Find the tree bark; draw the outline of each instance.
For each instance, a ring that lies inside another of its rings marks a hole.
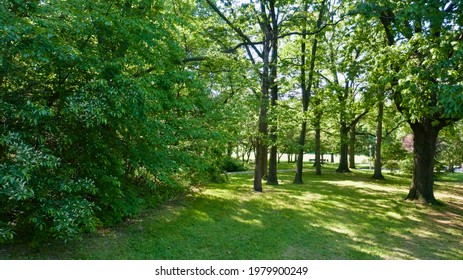
[[[269,69],[270,67],[270,73],[269,80],[270,84],[271,104],[272,108],[275,108],[277,106],[278,94],[277,73],[278,53],[278,34],[279,28],[277,20],[276,10],[275,5],[275,1],[270,1],[270,20],[271,26],[270,31],[271,55]],[[275,121],[271,126],[270,133],[270,139],[271,143],[269,165],[267,181],[267,184],[272,185],[278,185],[277,168],[277,138],[277,126]]]
[[[351,172],[348,166],[348,131],[347,125],[343,122],[341,122],[340,127],[340,156],[340,162],[338,167],[339,168],[335,171],[341,173],[346,173]]]
[[[266,140],[267,130],[267,120],[266,122],[268,107],[268,95],[261,95],[261,104],[259,118],[259,136],[257,137],[256,146],[255,173],[254,171],[254,190],[257,192],[262,192],[263,188],[262,187],[262,179],[266,174],[267,150]]]
[[[356,133],[356,125],[353,125],[350,130],[349,133],[349,146],[348,150],[349,156],[349,168],[356,169],[355,160],[355,151]]]
[[[375,152],[374,173],[373,178],[382,180],[384,177],[382,174],[381,150],[382,146],[382,127],[384,111],[384,101],[382,100],[378,100],[378,113],[377,124],[376,135]]]
[[[260,103],[258,133],[256,144],[256,159],[254,177],[254,190],[257,192],[262,192],[262,178],[266,177],[267,169],[267,164],[268,148],[267,144],[268,128],[267,117],[269,102],[269,92],[270,88],[269,71],[269,67],[270,45],[269,41],[270,37],[270,33],[268,29],[264,29],[264,41],[262,53],[263,66],[261,78],[261,98]]]
[[[414,135],[414,166],[412,184],[408,194],[405,200],[416,200],[423,203],[437,205],[439,204],[434,195],[433,191],[435,158],[437,143],[437,139],[440,128],[433,125],[431,120],[426,119],[421,122],[410,123],[410,127],[412,128]]]

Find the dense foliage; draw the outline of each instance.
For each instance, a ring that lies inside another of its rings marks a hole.
[[[339,172],[348,172],[355,167],[354,155],[363,154],[375,160],[375,173],[383,166],[394,172],[400,168],[426,181],[414,180],[413,186],[426,185],[425,202],[435,203],[432,186],[434,166],[452,170],[463,162],[461,151],[463,106],[462,66],[463,44],[461,1],[426,1],[226,0],[65,0],[5,0],[0,3],[0,204],[0,241],[23,238],[53,237],[66,240],[141,213],[146,208],[164,202],[187,190],[190,185],[226,179],[226,171],[244,170],[244,166],[234,155],[255,164],[254,190],[262,192],[262,177],[270,184],[277,184],[276,162],[283,153],[299,155],[295,182],[302,183],[304,153],[315,153],[315,164],[319,175],[324,154],[341,154]],[[419,199],[424,191],[417,187],[410,199]]]
[[[167,12],[170,3],[155,1],[105,1],[81,0],[59,1],[21,1],[11,0],[0,3],[0,205],[0,240],[13,239],[15,234],[52,235],[65,240],[102,224],[112,224],[127,216],[136,215],[147,205],[168,199],[182,190],[192,179],[201,178],[213,161],[214,152],[210,145],[219,137],[210,130],[214,123],[209,120],[214,111],[212,102],[207,92],[184,65],[185,53],[178,42],[175,27],[179,19]],[[210,162],[201,159],[208,158]]]

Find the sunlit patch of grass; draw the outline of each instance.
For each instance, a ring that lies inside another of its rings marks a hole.
[[[35,249],[11,246],[0,250],[0,258],[63,259],[463,259],[463,186],[461,181],[439,181],[436,185],[436,197],[446,202],[442,207],[427,206],[403,201],[410,184],[410,179],[387,175],[385,181],[371,180],[371,172],[357,170],[348,174],[337,174],[333,166],[324,166],[323,176],[316,176],[311,168],[304,172],[304,185],[293,185],[294,172],[279,173],[280,186],[264,186],[264,193],[254,193],[252,186],[252,174],[229,175],[229,182],[225,184],[211,184],[175,202],[152,211],[137,219],[129,221],[119,227],[102,231],[86,236],[83,241],[65,244],[51,243]]]

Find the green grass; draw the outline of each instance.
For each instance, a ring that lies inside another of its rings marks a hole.
[[[66,243],[52,242],[32,248],[19,245],[7,246],[0,249],[0,259],[463,259],[463,183],[459,174],[442,176],[436,184],[435,196],[444,202],[445,206],[427,206],[404,201],[410,181],[406,178],[388,176],[386,181],[373,181],[370,171],[357,171],[347,174],[337,174],[332,167],[324,168],[322,176],[316,176],[312,169],[304,173],[304,185],[292,185],[294,172],[279,173],[280,186],[264,186],[264,193],[253,193],[252,188],[252,174],[229,175],[230,182],[226,184],[215,184],[204,187],[170,204],[146,214],[141,218],[128,221],[116,228],[100,230],[96,233],[85,236],[83,240]]]

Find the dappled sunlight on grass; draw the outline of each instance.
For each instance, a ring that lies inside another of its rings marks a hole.
[[[305,178],[306,185],[292,185],[289,180],[280,180],[280,186],[267,186],[258,201],[264,206],[275,211],[293,210],[306,219],[301,222],[307,230],[322,230],[339,237],[341,236],[348,239],[346,247],[363,254],[369,258],[398,259],[463,258],[463,248],[460,241],[462,236],[461,231],[452,228],[461,226],[461,214],[452,213],[448,205],[442,208],[420,205],[403,201],[408,189],[410,181],[404,178],[389,176],[386,182],[370,179],[368,173],[362,172],[346,174],[330,174],[326,176]],[[457,186],[449,186],[447,190],[440,193],[441,197],[452,199],[457,205],[462,198]],[[283,254],[288,258],[289,252],[305,255],[294,243]],[[457,246],[449,251],[448,257],[443,257],[442,247]],[[232,178],[230,185],[241,181],[240,177]],[[325,258],[345,258],[346,255],[332,255],[328,257]],[[446,219],[437,219],[436,215],[444,216]],[[444,237],[447,243],[438,242]],[[247,197],[246,192],[240,194]],[[463,209],[459,206],[459,212]]]
[[[264,186],[264,193],[255,193],[252,188],[252,174],[229,175],[229,182],[225,184],[212,184],[190,194],[178,201],[149,213],[139,219],[129,221],[123,226],[110,230],[110,234],[96,233],[86,237],[85,242],[72,242],[58,254],[53,246],[40,249],[38,255],[27,255],[30,258],[133,259],[463,259],[463,186],[461,182],[439,182],[436,194],[446,203],[443,207],[428,206],[404,201],[410,182],[407,178],[388,176],[386,181],[371,180],[371,172],[355,171],[349,174],[338,174],[327,169],[322,176],[315,176],[313,172],[304,172],[304,185],[292,185],[293,174],[281,174],[279,186]]]
[[[389,185],[383,185],[373,184],[370,182],[356,181],[346,180],[344,181],[321,181],[321,183],[329,184],[334,185],[341,187],[348,187],[359,188],[363,190],[369,190],[378,191],[386,193],[396,192],[395,193],[399,192],[404,193],[404,191],[399,189],[397,187]]]

